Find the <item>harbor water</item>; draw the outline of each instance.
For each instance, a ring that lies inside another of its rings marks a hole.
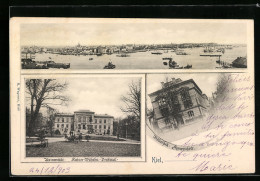
[[[199,56],[206,53],[203,52],[204,48],[187,48],[182,50],[189,55],[176,55],[176,53],[169,50],[166,52],[162,50],[158,50],[163,54],[158,55],[154,54],[151,54],[151,51],[144,52],[130,53],[128,57],[118,57],[117,54],[110,54],[112,55],[103,54],[102,56],[90,55],[82,55],[78,56],[72,55],[65,55],[45,53],[35,53],[35,61],[49,61],[51,60],[57,63],[70,63],[70,69],[102,69],[111,61],[115,66],[116,64],[116,69],[169,69],[168,64],[164,66],[163,62],[167,62],[169,60],[164,60],[161,58],[170,57],[181,66],[185,66],[188,64],[192,65],[192,69],[214,69],[219,66],[216,62],[219,58],[217,57]],[[230,64],[238,57],[243,57],[247,56],[247,48],[242,46],[238,47],[234,47],[231,49],[226,49],[224,54],[218,52],[215,54],[221,54],[220,60]]]

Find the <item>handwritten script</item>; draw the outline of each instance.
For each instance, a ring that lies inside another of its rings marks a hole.
[[[162,139],[155,135],[153,138],[163,145],[172,148],[178,152],[172,156],[172,159],[178,161],[189,161],[191,162],[189,170],[201,173],[216,172],[216,173],[223,172],[227,173],[231,172],[237,168],[236,164],[234,165],[232,158],[234,159],[233,155],[239,155],[240,150],[253,150],[255,145],[254,142],[255,131],[254,133],[254,117],[255,119],[254,109],[252,105],[254,101],[254,86],[250,76],[241,74],[230,74],[229,73],[226,86],[231,84],[234,86],[229,86],[223,87],[223,91],[225,94],[220,98],[218,103],[210,113],[202,120],[203,124],[191,133],[191,136],[181,140],[182,142],[175,145]]]

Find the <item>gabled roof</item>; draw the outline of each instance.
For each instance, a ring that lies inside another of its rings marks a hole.
[[[189,80],[182,81],[178,83],[174,84],[168,87],[171,88],[178,87],[182,85],[184,85],[191,82],[192,83],[193,83],[201,95],[202,93],[202,92],[200,88],[198,86],[194,81],[193,79],[187,79]],[[147,95],[152,96],[160,93],[163,92],[163,89],[159,89],[161,90],[158,90],[152,93],[151,93]]]

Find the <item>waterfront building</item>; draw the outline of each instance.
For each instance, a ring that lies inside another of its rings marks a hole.
[[[113,133],[113,127],[114,117],[107,114],[95,114],[95,112],[88,110],[78,110],[80,111],[75,111],[74,114],[65,114],[61,113],[55,115],[55,121],[54,128],[55,130],[59,130],[61,134],[68,133],[72,131],[79,133],[88,134],[94,133],[99,134],[105,134],[112,135]]]
[[[232,66],[238,68],[247,68],[247,57],[237,57],[237,59],[236,59],[232,62]]]
[[[178,78],[179,79],[172,78],[172,80],[165,83],[161,81],[162,88],[150,94],[149,94],[152,104],[154,112],[153,113],[154,118],[149,120],[153,120],[152,121],[151,125],[156,129],[161,131],[165,131],[174,127],[184,125],[191,122],[201,118],[206,114],[207,110],[209,110],[210,106],[209,100],[207,96],[203,94],[201,90],[195,82],[191,79],[184,81]]]

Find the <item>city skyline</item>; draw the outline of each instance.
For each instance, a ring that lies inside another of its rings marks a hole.
[[[74,46],[78,44],[89,46],[104,45],[140,44],[168,44],[172,43],[176,44],[185,43],[212,43],[212,42],[220,44],[247,44],[247,24],[242,22],[240,23],[228,23],[224,21],[219,22],[205,23],[124,23],[72,23],[54,23],[50,24],[46,23],[34,24],[21,24],[21,46]]]

